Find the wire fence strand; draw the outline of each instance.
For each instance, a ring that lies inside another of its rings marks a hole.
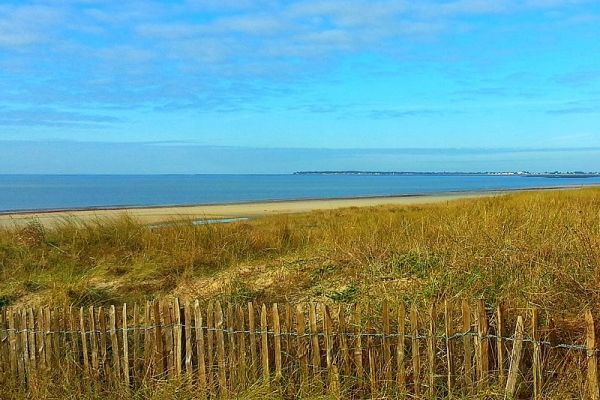
[[[206,332],[230,334],[261,335],[265,333],[270,336],[305,338],[317,337],[322,338],[327,336],[324,332],[306,333],[300,334],[296,332],[284,331],[277,333],[272,330],[235,330],[227,328],[219,328],[203,326],[180,324],[159,324],[161,325],[139,326],[129,326],[125,329],[121,328],[115,328],[119,332],[125,331],[130,332],[138,331],[143,332],[168,329],[179,328],[201,329]],[[17,335],[24,333],[48,335],[84,335],[99,334],[108,335],[113,331],[110,329],[102,330],[98,329],[94,330],[44,330],[24,328],[23,329],[11,328],[0,329],[0,333],[8,334],[13,333]],[[401,337],[408,339],[427,340],[432,336],[424,334],[413,335],[409,333],[401,335],[394,333],[387,334],[375,332],[332,332],[331,336],[335,337],[358,338],[379,338],[383,339],[387,338],[391,339]],[[566,349],[593,352],[600,352],[600,348],[589,348],[582,344],[574,344],[562,343],[554,344],[546,340],[536,340],[525,336],[522,340],[525,343],[536,344],[547,348],[558,349]],[[493,334],[481,335],[477,332],[470,331],[466,332],[458,332],[448,336],[441,334],[433,335],[436,340],[452,340],[461,339],[465,337],[475,337],[481,339],[500,339],[512,342],[516,338],[513,336],[500,336]],[[1,340],[8,340],[8,336],[6,336]]]

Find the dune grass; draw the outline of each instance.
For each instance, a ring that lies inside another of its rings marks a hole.
[[[89,222],[66,220],[53,229],[45,229],[34,221],[25,227],[0,230],[0,305],[44,304],[51,303],[82,305],[132,302],[167,296],[214,298],[229,301],[300,301],[312,299],[331,302],[422,300],[451,297],[485,298],[490,304],[500,300],[516,306],[530,303],[564,313],[578,312],[586,306],[600,306],[600,188],[531,192],[421,206],[354,208],[267,217],[255,220],[228,224],[194,225],[188,221],[158,228],[148,227],[126,216]]]

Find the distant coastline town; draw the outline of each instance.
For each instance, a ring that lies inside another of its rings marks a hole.
[[[539,172],[519,171],[485,172],[449,172],[445,171],[437,172],[396,171],[297,171],[293,175],[346,175],[389,176],[508,176],[531,177],[566,178],[575,178],[600,177],[600,172],[568,171]]]

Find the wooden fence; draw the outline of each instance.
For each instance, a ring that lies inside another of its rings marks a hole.
[[[542,323],[537,309],[518,310],[486,309],[483,302],[446,302],[425,307],[379,305],[376,309],[358,305],[329,306],[324,304],[228,304],[195,302],[182,304],[177,299],[130,306],[2,309],[0,313],[0,385],[8,383],[32,390],[45,380],[74,375],[87,383],[133,391],[166,380],[180,380],[197,391],[199,398],[228,398],[260,384],[280,392],[283,397],[294,397],[298,394],[328,394],[339,398],[390,397],[431,398],[485,392],[508,398],[543,398],[567,383],[576,398],[599,399],[595,329],[591,312],[585,315],[585,328],[580,335],[586,342],[565,344],[555,341],[561,332],[552,327],[553,321],[544,313]]]

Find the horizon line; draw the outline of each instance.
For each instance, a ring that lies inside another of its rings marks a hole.
[[[453,146],[443,147],[292,147],[275,146],[277,147],[257,146],[227,145],[205,144],[193,141],[178,140],[173,141],[95,141],[60,139],[45,139],[35,140],[13,139],[0,139],[0,143],[25,144],[36,143],[59,144],[82,144],[111,145],[140,145],[144,146],[163,145],[175,147],[183,146],[209,148],[224,149],[272,150],[303,150],[326,151],[422,151],[426,150],[433,151],[455,150],[456,151],[496,151],[500,152],[507,151],[523,152],[530,151],[540,151],[544,152],[563,151],[596,151],[600,150],[600,146],[578,147],[483,147],[479,146],[467,147],[457,147]]]

